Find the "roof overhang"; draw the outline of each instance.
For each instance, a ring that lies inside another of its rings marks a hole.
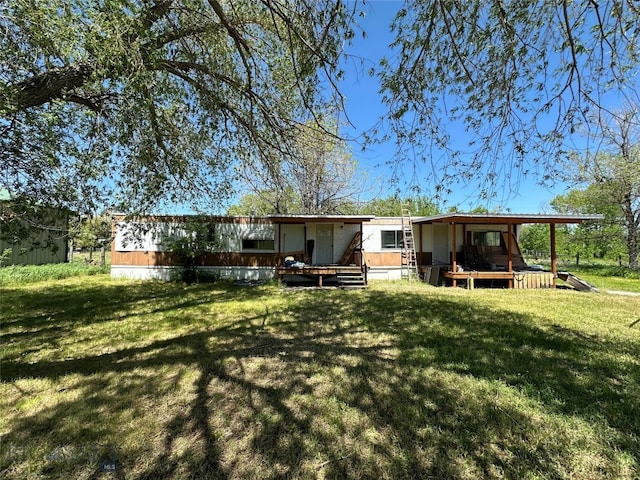
[[[558,224],[576,224],[591,221],[601,221],[605,218],[601,215],[559,215],[537,214],[478,214],[451,213],[425,217],[417,217],[413,219],[413,223],[420,224],[447,223],[472,224]]]
[[[270,215],[266,217],[274,223],[279,224],[293,224],[316,223],[332,223],[355,224],[365,223],[370,221],[376,216],[372,215]]]

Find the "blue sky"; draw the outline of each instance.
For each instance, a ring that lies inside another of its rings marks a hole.
[[[351,56],[344,64],[345,78],[339,85],[346,98],[346,108],[349,119],[354,127],[343,130],[348,135],[354,137],[373,127],[386,110],[381,103],[377,78],[369,76],[368,72],[383,57],[394,57],[389,45],[393,39],[389,26],[398,8],[402,5],[402,1],[379,0],[368,2],[363,8],[367,15],[358,21],[366,34],[365,39],[358,31],[351,45],[346,45],[346,53]],[[505,187],[503,192],[498,192],[497,197],[488,203],[479,199],[479,192],[471,187],[453,186],[454,193],[447,197],[445,208],[455,204],[462,210],[467,210],[479,205],[489,208],[503,207],[517,213],[539,213],[549,209],[548,204],[553,197],[566,191],[566,185],[558,184],[552,190],[538,185],[536,178],[524,178],[513,188]],[[394,159],[395,149],[393,142],[370,146],[364,153],[357,142],[351,142],[354,157],[358,159],[361,169],[367,173],[370,178],[379,178],[382,188],[373,187],[374,194],[385,196],[392,193],[396,187],[388,187],[388,180],[393,174],[392,167],[387,164]],[[414,170],[413,165],[399,165],[402,181],[397,186],[402,193],[411,194],[410,187],[418,185],[424,194],[429,195],[430,183],[428,168]]]

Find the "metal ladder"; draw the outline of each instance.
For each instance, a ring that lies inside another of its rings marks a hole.
[[[406,279],[410,281],[419,279],[418,274],[415,247],[413,233],[413,226],[410,211],[408,205],[401,204],[402,230],[403,240],[401,258],[401,278]]]

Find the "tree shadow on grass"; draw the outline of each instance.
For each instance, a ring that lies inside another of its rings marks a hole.
[[[637,343],[615,344],[558,326],[543,329],[530,317],[414,293],[360,292],[319,292],[293,294],[281,300],[281,309],[247,316],[232,324],[212,323],[194,332],[109,353],[67,360],[26,363],[17,358],[2,363],[2,382],[14,382],[23,377],[41,379],[80,378],[70,389],[82,392],[12,421],[4,441],[23,442],[48,435],[49,443],[74,443],[86,438],[125,438],[131,433],[117,421],[129,421],[136,428],[136,417],[158,416],[155,428],[140,424],[157,435],[146,445],[125,445],[118,450],[123,478],[492,478],[633,477],[633,460],[622,461],[614,452],[640,452],[640,409]],[[177,300],[171,288],[158,287],[156,311],[168,308],[180,310],[212,299],[208,290],[191,290],[188,301]],[[103,305],[102,319],[126,311],[128,303],[144,300],[146,292],[141,289],[116,306]],[[256,300],[274,292],[255,289],[228,289],[229,300]],[[77,475],[74,465],[62,465],[50,475]],[[44,321],[47,336],[63,334]],[[590,450],[594,458],[576,459],[577,453]],[[584,425],[585,431],[576,436],[573,426]],[[109,416],[116,424],[102,423]],[[62,316],[55,323],[69,321]]]

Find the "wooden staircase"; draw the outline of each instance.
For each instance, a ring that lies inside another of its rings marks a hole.
[[[352,240],[345,250],[342,256],[338,262],[339,265],[347,265],[349,260],[351,256],[357,248],[359,248],[361,244],[362,234],[359,230],[354,236]]]
[[[401,206],[403,244],[401,256],[401,278],[406,279],[410,281],[419,279],[418,274],[416,255],[413,234],[413,226],[410,211],[407,205],[403,204]]]
[[[340,274],[337,276],[338,286],[343,289],[364,289],[368,288],[366,280],[363,274]]]

